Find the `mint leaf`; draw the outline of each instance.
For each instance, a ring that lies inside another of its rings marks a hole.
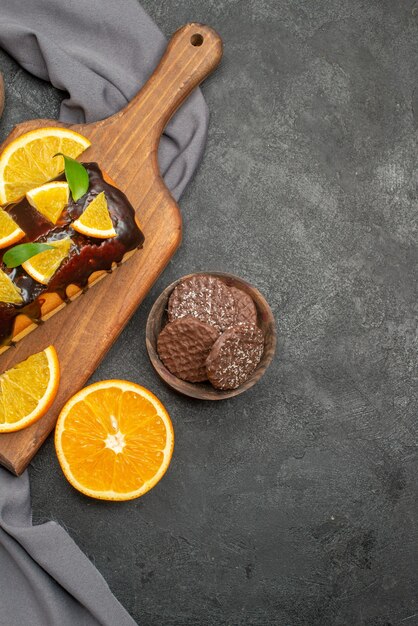
[[[8,268],[14,268],[20,265],[32,257],[48,249],[53,249],[52,245],[41,243],[27,243],[25,244],[20,244],[8,250],[3,257],[3,261]]]
[[[62,153],[58,153],[53,156],[61,156],[64,158],[65,170],[65,176],[69,186],[74,201],[76,201],[82,197],[88,190],[89,186],[89,176],[87,171],[83,165],[74,159]]]

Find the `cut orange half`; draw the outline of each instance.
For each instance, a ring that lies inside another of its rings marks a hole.
[[[56,127],[48,127],[30,131],[21,135],[8,144],[0,156],[0,205],[15,201],[24,196],[26,192],[55,178],[64,170],[64,161],[61,156],[53,158],[55,154],[62,153],[75,159],[90,146],[91,142],[85,137],[76,132],[66,128]]]
[[[43,351],[33,355],[13,368],[0,375],[0,433],[16,431],[25,428],[39,419],[45,414],[54,401],[59,385],[60,373],[58,357],[54,347],[50,346]]]
[[[135,383],[119,380],[109,380],[96,383],[85,388],[72,397],[63,408],[58,419],[55,435],[55,445],[59,461],[66,478],[77,490],[90,497],[107,500],[129,500],[143,495],[158,483],[168,468],[173,453],[174,435],[171,420],[164,406],[150,391]]]
[[[105,239],[116,237],[116,233],[109,212],[105,193],[101,192],[92,200],[78,219],[71,224],[73,228],[80,233],[90,237]]]
[[[23,268],[33,279],[42,284],[47,285],[64,260],[69,254],[71,246],[73,242],[70,238],[65,238],[57,241],[47,241],[46,243],[54,248],[46,250],[35,255],[28,260],[21,264]]]
[[[69,186],[67,182],[63,181],[53,181],[31,190],[26,193],[26,197],[28,201],[32,206],[52,223],[56,224],[64,209],[69,201]]]
[[[5,248],[16,243],[25,236],[25,233],[7,212],[0,208],[0,249]]]

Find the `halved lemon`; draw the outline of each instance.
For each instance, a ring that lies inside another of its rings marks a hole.
[[[69,254],[72,243],[71,237],[55,241],[50,241],[44,242],[54,247],[39,253],[22,263],[23,268],[33,279],[42,284],[47,285],[64,260]]]
[[[32,206],[52,223],[56,224],[63,210],[69,201],[69,186],[67,182],[63,181],[53,181],[31,190],[26,193],[26,197],[28,201]]]
[[[158,483],[168,468],[172,455],[174,443],[174,434],[170,417],[161,402],[148,390],[137,384],[120,380],[109,380],[96,383],[85,388],[70,399],[60,413],[55,433],[55,446],[59,461],[66,478],[77,490],[90,497],[107,500],[129,500],[143,495]]]
[[[24,196],[26,192],[47,182],[54,178],[64,170],[64,162],[61,156],[53,158],[56,153],[60,152],[75,159],[90,146],[91,142],[85,137],[76,132],[66,128],[56,127],[48,127],[30,131],[21,135],[8,144],[0,156],[0,205],[15,201]]]
[[[5,210],[0,209],[0,249],[5,248],[16,243],[25,236],[25,233]]]
[[[0,302],[11,304],[18,305],[23,303],[23,299],[20,291],[13,282],[7,274],[2,270],[0,270]]]
[[[104,239],[116,237],[116,233],[109,212],[105,193],[101,192],[92,200],[78,219],[72,223],[72,227],[78,232],[87,236]]]
[[[43,351],[33,355],[13,368],[0,375],[0,433],[15,431],[25,428],[42,417],[51,406],[56,396],[59,387],[60,371],[58,357],[54,347],[50,346]]]

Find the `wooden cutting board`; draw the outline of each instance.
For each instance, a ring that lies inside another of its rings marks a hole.
[[[179,209],[160,176],[157,159],[157,149],[162,132],[172,115],[196,86],[214,70],[223,55],[221,38],[209,27],[199,24],[188,24],[174,34],[159,65],[144,87],[124,109],[108,119],[87,125],[65,125],[53,120],[35,120],[19,124],[0,148],[24,132],[44,126],[68,126],[89,138],[93,144],[80,158],[85,161],[96,161],[125,193],[136,210],[145,238],[144,248],[135,253],[127,262],[18,343],[0,356],[0,373],[51,344],[57,349],[62,371],[59,393],[51,409],[42,419],[27,429],[14,433],[0,435],[0,463],[18,476],[25,469],[54,426],[59,412],[65,402],[85,384],[173,255],[180,243],[182,225]]]

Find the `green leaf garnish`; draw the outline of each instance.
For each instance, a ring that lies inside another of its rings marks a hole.
[[[32,257],[48,249],[53,249],[52,245],[41,243],[26,243],[24,244],[20,244],[8,250],[3,257],[3,261],[8,268],[14,268],[20,265]]]
[[[74,159],[62,153],[58,153],[53,156],[61,156],[64,158],[65,172],[65,176],[72,194],[73,199],[75,202],[83,196],[88,191],[89,185],[89,176],[87,171],[83,165]]]

